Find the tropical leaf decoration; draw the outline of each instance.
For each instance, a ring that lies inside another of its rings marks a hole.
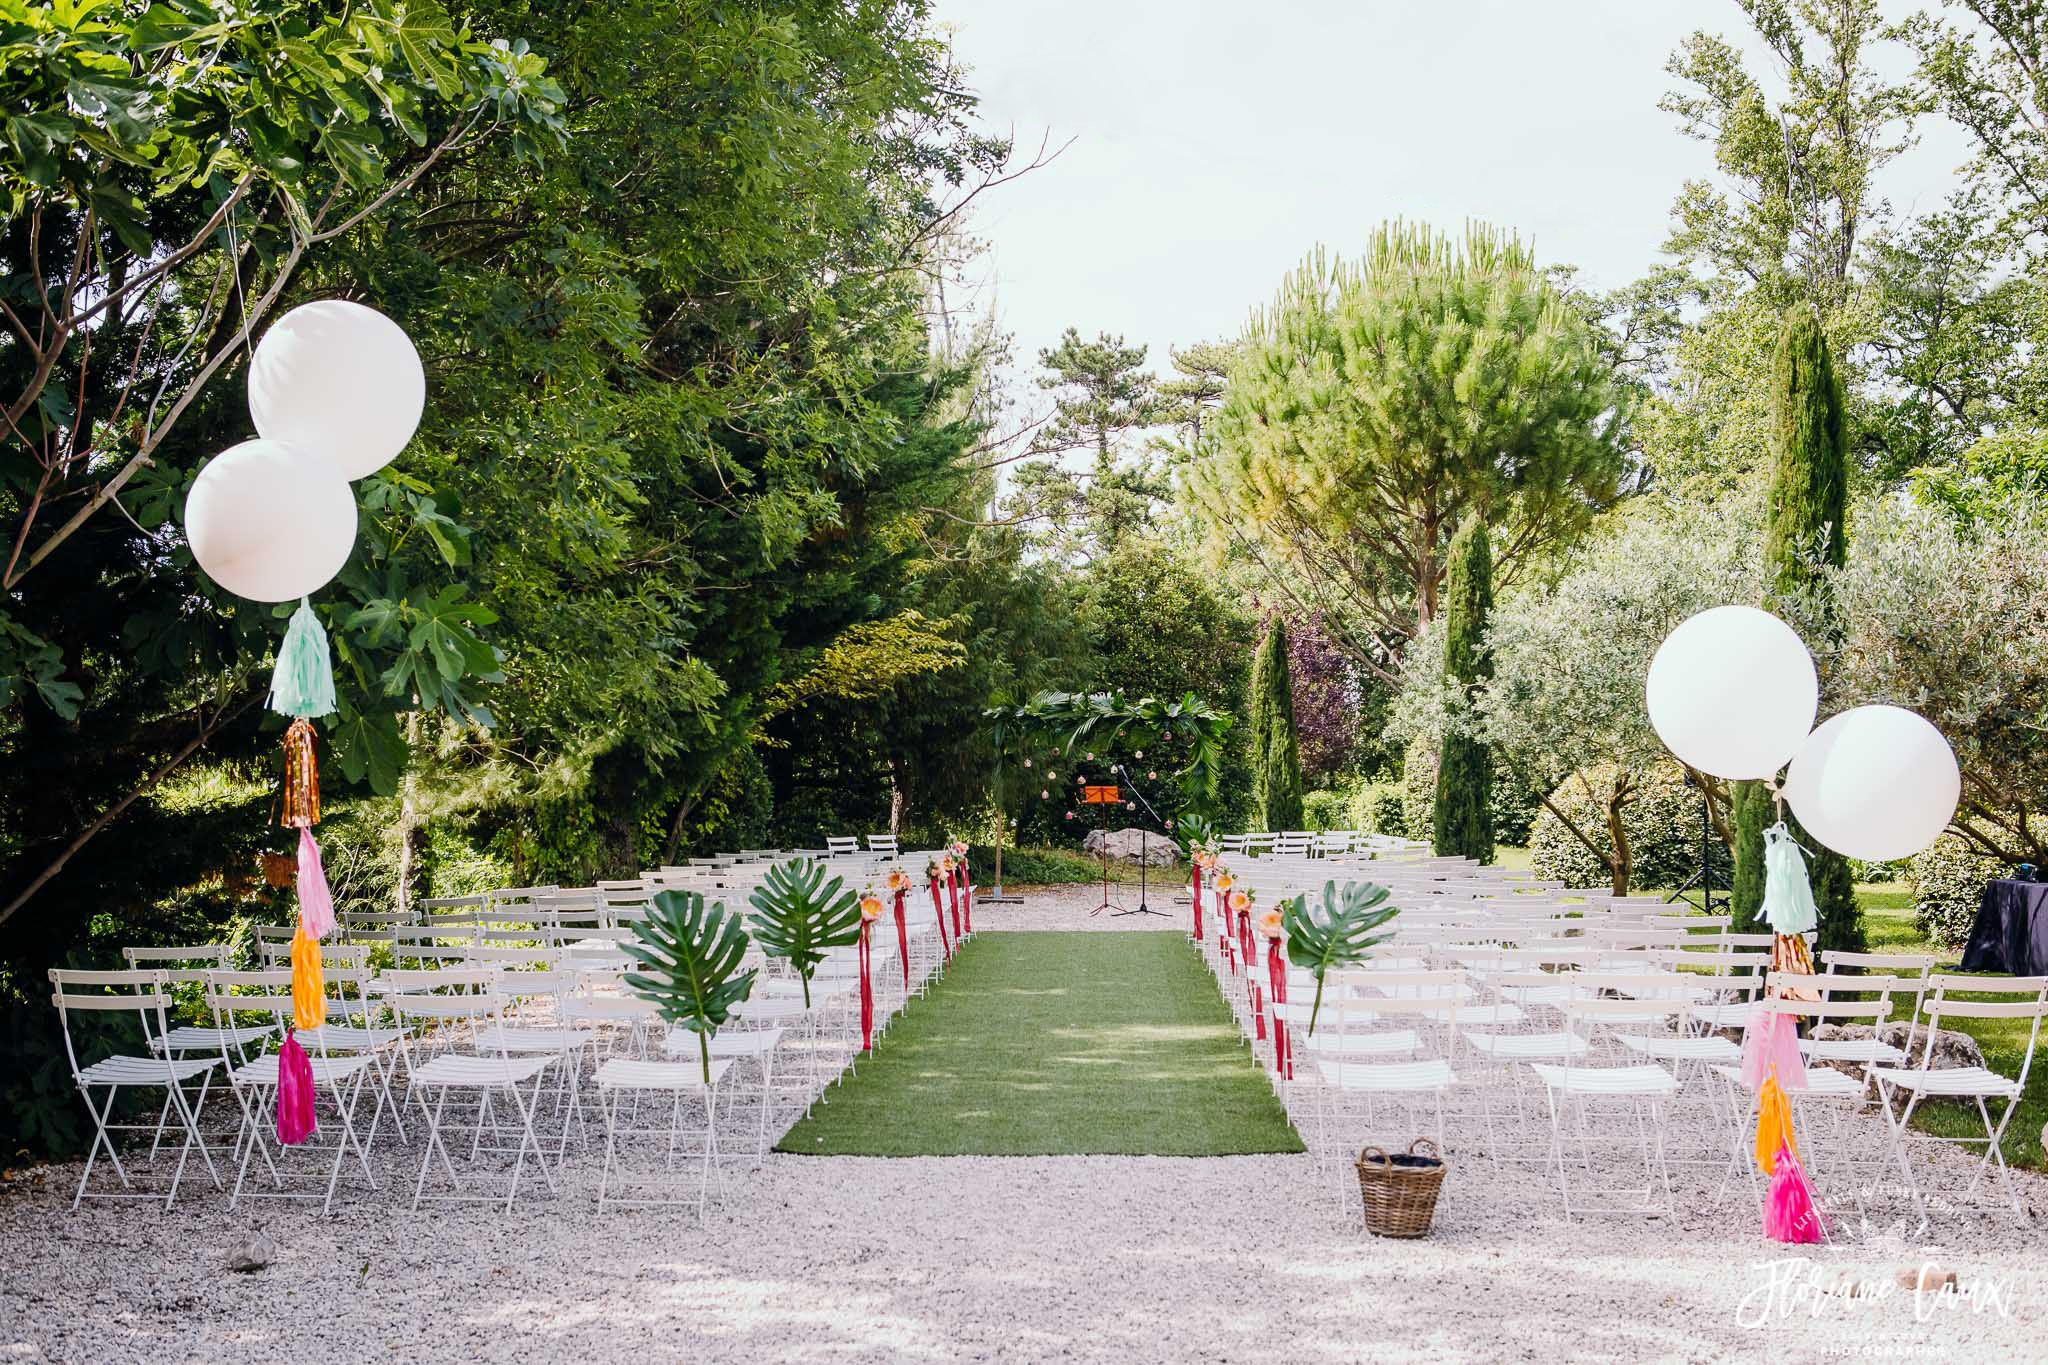
[[[1386,887],[1373,882],[1347,881],[1341,891],[1333,880],[1323,885],[1320,905],[1311,910],[1306,895],[1299,895],[1284,903],[1284,921],[1289,962],[1312,972],[1318,982],[1308,1030],[1313,1035],[1328,970],[1355,966],[1365,961],[1370,949],[1393,938],[1393,932],[1373,933],[1398,915],[1398,907],[1387,904],[1391,893]]]
[[[1217,841],[1218,831],[1215,822],[1200,812],[1188,811],[1182,813],[1177,821],[1176,832],[1191,858],[1197,849],[1214,848]]]
[[[750,942],[738,914],[729,915],[722,900],[707,907],[701,893],[668,890],[653,896],[645,919],[630,924],[637,941],[621,942],[621,949],[642,966],[624,977],[625,987],[653,1003],[664,1020],[699,1034],[705,1082],[710,1083],[708,1041],[727,1021],[734,1006],[750,997],[757,970],[737,971]]]
[[[749,919],[754,936],[767,956],[786,959],[802,981],[806,1008],[810,1003],[809,985],[812,974],[829,949],[857,944],[859,933],[859,893],[846,888],[841,877],[826,878],[826,867],[820,862],[799,858],[773,865],[750,898],[755,913]]]
[[[1079,693],[1044,691],[1020,705],[990,708],[983,713],[991,723],[999,753],[1052,740],[1063,743],[1068,753],[1087,745],[1105,749],[1120,741],[1136,745],[1150,745],[1168,731],[1186,736],[1192,748],[1187,764],[1176,773],[1189,808],[1213,815],[1218,808],[1222,753],[1232,717],[1189,693],[1176,702],[1144,697],[1132,702],[1123,692]]]

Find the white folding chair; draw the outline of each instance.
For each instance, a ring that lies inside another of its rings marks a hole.
[[[1675,1205],[1664,1147],[1665,1108],[1677,1091],[1677,1080],[1663,1067],[1654,1063],[1591,1065],[1569,1052],[1560,1063],[1531,1062],[1530,1067],[1545,1087],[1552,1128],[1550,1155],[1566,1218],[1585,1213],[1669,1213]],[[1593,1136],[1587,1128],[1596,1104],[1618,1100],[1633,1116],[1637,1147],[1644,1163],[1645,1185],[1640,1203],[1598,1207],[1574,1206],[1566,1147],[1567,1117],[1576,1132],[1582,1168],[1591,1176]],[[1605,1020],[1635,1024],[1643,1018],[1644,1004],[1634,999],[1575,997],[1559,1005],[1568,1027],[1594,1033]],[[1654,1200],[1660,1182],[1665,1196],[1661,1205]]]
[[[244,1196],[251,1158],[260,1152],[275,1189],[246,1191],[251,1198],[321,1198],[323,1213],[330,1212],[347,1155],[355,1152],[365,1182],[373,1189],[378,1187],[363,1144],[354,1129],[354,1112],[367,1078],[375,1075],[375,1061],[366,1054],[328,1055],[317,1043],[306,1051],[317,1110],[319,1097],[324,1091],[340,1128],[331,1144],[309,1141],[294,1149],[276,1140],[276,1113],[281,1067],[280,1053],[270,1052],[240,1060],[226,1040],[239,1014],[258,1014],[280,1025],[293,1015],[292,972],[288,969],[250,972],[222,971],[209,974],[205,997],[221,1035],[220,1059],[243,1116],[243,1129],[238,1141],[239,1160],[230,1208]],[[280,1167],[281,1160],[289,1168],[293,1152],[332,1152],[323,1192],[308,1194],[294,1191],[287,1182],[300,1174]]]
[[[417,1097],[427,1125],[427,1141],[415,1189],[413,1210],[426,1200],[496,1203],[499,1196],[464,1194],[465,1182],[480,1177],[458,1173],[442,1131],[451,1120],[447,1107],[451,1097],[462,1095],[476,1104],[470,1158],[473,1167],[483,1150],[484,1133],[500,1131],[491,1102],[502,1095],[516,1115],[513,1164],[503,1201],[508,1214],[515,1202],[529,1151],[550,1193],[555,1185],[533,1120],[544,1073],[559,1060],[559,1054],[516,1055],[502,1047],[491,1053],[464,1048],[464,1031],[470,1038],[503,1025],[504,997],[495,991],[497,972],[487,968],[388,972],[386,1003],[403,1025],[409,1018],[437,1028],[438,1049],[426,1060],[410,1064],[411,1093]],[[450,1193],[427,1195],[427,1178],[437,1156],[450,1185]]]
[[[190,1153],[197,1148],[217,1190],[223,1186],[187,1101],[184,1085],[218,1066],[218,1058],[180,1058],[160,1046],[167,1033],[168,994],[158,974],[149,970],[91,971],[50,969],[53,1006],[58,1010],[68,1066],[94,1124],[94,1136],[71,1207],[76,1210],[84,1198],[163,1199],[166,1210],[173,1206]],[[163,1088],[186,1134],[164,1195],[136,1190],[111,1136],[117,1132],[155,1132],[158,1125],[120,1123],[113,1118],[120,1090]],[[81,1066],[73,1035],[71,1015],[73,1011],[134,1013],[140,1021],[146,1055],[116,1053]],[[90,1189],[90,1179],[102,1150],[115,1169],[122,1187],[119,1192]],[[103,1100],[95,1101],[94,1091],[103,1091]]]
[[[1913,1110],[1926,1098],[1968,1099],[1974,1103],[1986,1132],[1984,1138],[1926,1138],[1965,1146],[1983,1143],[1987,1149],[1961,1199],[1968,1200],[1987,1170],[1995,1166],[2014,1212],[2024,1218],[2025,1210],[2002,1151],[2002,1140],[2025,1091],[2044,1017],[2048,1017],[2048,977],[1998,978],[1935,975],[1928,980],[1934,996],[1925,1006],[1929,1025],[1919,1067],[1871,1067],[1891,1134],[1891,1150],[1925,1226],[1926,1203],[1905,1152]],[[1982,1066],[1932,1068],[1935,1044],[1943,1018],[2029,1020],[2027,1041],[2016,1077],[2009,1078]],[[2004,1100],[2004,1109],[1995,1124],[1987,1106],[1989,1100]],[[1893,1116],[1893,1097],[1902,1091],[1907,1098],[1903,1110]],[[2004,1000],[1965,999],[1986,994],[2006,995]]]

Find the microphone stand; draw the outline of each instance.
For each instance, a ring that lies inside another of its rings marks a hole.
[[[1141,844],[1140,867],[1141,876],[1140,903],[1135,909],[1119,911],[1114,917],[1141,914],[1172,918],[1164,912],[1151,910],[1147,903],[1148,869],[1148,849],[1149,829],[1141,824]],[[1132,780],[1128,769],[1119,762],[1114,769],[1149,814],[1153,822],[1164,823],[1156,810]]]

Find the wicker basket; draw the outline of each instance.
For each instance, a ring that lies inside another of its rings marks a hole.
[[[1412,1141],[1407,1154],[1390,1154],[1378,1147],[1367,1147],[1356,1161],[1366,1228],[1377,1236],[1412,1239],[1428,1234],[1446,1167],[1436,1144],[1426,1137]]]

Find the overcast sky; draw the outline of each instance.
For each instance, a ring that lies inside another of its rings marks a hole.
[[[1746,42],[1744,17],[1729,0],[939,0],[938,20],[952,27],[989,128],[1014,130],[1020,146],[1075,139],[1057,162],[987,196],[970,225],[993,249],[984,269],[1022,370],[1069,324],[1149,343],[1155,370],[1166,370],[1165,346],[1230,336],[1316,241],[1348,254],[1378,220],[1400,214],[1454,229],[1472,217],[1519,229],[1545,263],[1575,263],[1593,287],[1626,284],[1657,259],[1680,182],[1712,172],[1711,149],[1684,137],[1656,102],[1672,84],[1663,63],[1685,35],[1700,27]],[[1881,184],[1901,211],[1938,207],[1963,152],[1953,129],[1935,126]]]

